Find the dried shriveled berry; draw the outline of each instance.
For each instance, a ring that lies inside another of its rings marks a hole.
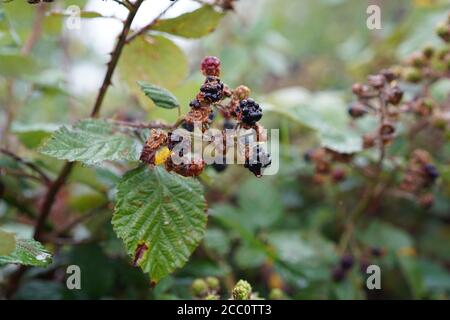
[[[167,143],[167,139],[168,137],[166,133],[160,130],[153,129],[145,144],[140,156],[140,160],[148,164],[155,165],[155,155],[159,148]]]
[[[365,115],[368,111],[367,112],[367,107],[363,104],[359,102],[353,102],[348,109],[348,114],[353,118],[359,118]]]
[[[249,88],[243,85],[239,86],[233,91],[233,97],[237,99],[238,100],[244,100],[249,98],[251,92]]]
[[[220,76],[221,68],[221,64],[220,59],[214,56],[206,56],[201,62],[201,70],[204,76],[213,76],[217,77]]]
[[[363,135],[363,148],[367,149],[368,148],[374,147],[376,143],[377,138],[375,134],[371,133],[368,133]]]
[[[165,167],[167,171],[172,171],[177,173],[183,176],[189,177],[193,177],[197,176],[201,174],[205,166],[205,162],[201,159],[192,159],[190,163],[185,163],[175,164],[172,159],[174,157],[170,156],[167,160],[165,164]]]
[[[382,70],[381,70],[380,74],[383,75],[387,82],[389,83],[397,79],[398,77],[398,75],[394,70],[390,69],[384,69]]]
[[[262,110],[260,106],[252,99],[245,99],[247,100],[242,100],[239,105],[239,107],[237,111],[240,113],[242,122],[248,125],[253,125],[262,118]]]
[[[211,76],[209,76],[205,81],[205,83],[201,86],[199,95],[197,97],[198,100],[203,101],[210,103],[214,103],[220,101],[223,97],[223,92],[224,86],[222,82],[221,82],[219,78]]]
[[[387,100],[390,103],[394,105],[398,105],[401,101],[403,97],[403,92],[398,86],[394,86],[386,90]]]

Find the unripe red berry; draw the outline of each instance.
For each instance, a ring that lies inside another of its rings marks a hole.
[[[202,60],[201,65],[201,70],[204,76],[213,76],[217,77],[220,76],[221,66],[221,64],[220,59],[214,56],[207,56]]]

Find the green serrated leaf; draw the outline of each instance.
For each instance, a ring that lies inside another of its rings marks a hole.
[[[191,178],[187,178],[171,173],[160,167],[151,168],[141,167],[128,172],[117,185],[117,202],[112,222],[115,232],[124,242],[129,255],[133,257],[134,264],[140,266],[144,272],[149,273],[152,280],[157,282],[176,269],[182,267],[186,262],[203,237],[205,232],[207,217],[205,212],[206,208],[206,202],[203,195],[203,188],[199,182]]]
[[[48,139],[44,143],[40,150],[41,153],[60,159],[71,161],[80,161],[86,164],[91,165],[107,160],[121,160],[134,161],[139,158],[139,143],[133,138],[123,133],[118,132],[114,126],[104,120],[94,119],[87,119],[81,121],[75,125],[70,127],[63,126]]]
[[[30,239],[17,239],[15,248],[13,252],[7,255],[0,256],[0,265],[9,264],[19,264],[31,266],[45,267],[49,265],[52,261],[52,255],[38,242],[34,240]]]
[[[8,255],[12,253],[14,251],[15,247],[15,238],[14,234],[0,230],[0,255]]]
[[[186,13],[174,18],[168,19],[160,20],[150,29],[188,38],[198,38],[206,35],[214,31],[220,21],[225,13],[216,11],[211,5],[206,5],[194,11]]]
[[[156,106],[167,109],[171,109],[179,107],[179,104],[175,96],[169,91],[165,89],[158,86],[143,82],[139,81],[138,83],[141,89],[145,94],[148,97],[154,102]]]
[[[186,78],[188,71],[188,61],[183,51],[175,44],[170,40],[162,36],[153,36],[151,37],[139,37],[132,41],[125,49],[119,63],[118,68],[122,78],[128,86],[132,94],[137,97],[142,107],[149,109],[149,103],[153,105],[135,84],[138,79],[159,86],[170,89],[174,88],[180,84]]]

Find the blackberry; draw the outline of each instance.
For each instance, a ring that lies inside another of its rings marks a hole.
[[[201,70],[204,76],[220,76],[221,67],[221,63],[219,58],[212,56],[207,56],[202,60],[201,65]]]
[[[203,85],[202,85],[200,89],[202,98],[207,102],[212,103],[218,102],[222,99],[224,86],[222,82],[218,78],[214,77],[208,77]]]
[[[242,122],[248,125],[253,125],[262,118],[262,110],[260,106],[253,99],[249,99],[245,100],[241,100],[237,111],[241,114],[241,118]]]
[[[433,181],[434,181],[439,177],[439,173],[436,167],[432,164],[425,164],[424,167],[425,172],[429,178]]]
[[[354,259],[352,255],[346,254],[347,255],[343,255],[340,260],[340,267],[344,270],[348,270],[352,268],[354,263]]]
[[[252,157],[248,157],[245,162],[244,167],[250,170],[255,176],[260,177],[262,174],[262,169],[266,168],[271,165],[272,160],[271,159],[270,154],[267,153],[260,145],[256,145],[253,149]]]
[[[193,100],[189,103],[189,106],[192,108],[200,108],[201,106],[200,100],[199,102],[197,99],[195,99]]]

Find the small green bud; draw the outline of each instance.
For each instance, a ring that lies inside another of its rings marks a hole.
[[[277,288],[273,288],[275,289],[272,289],[269,295],[269,299],[272,300],[282,300],[286,299],[286,297],[284,293],[281,289]]]
[[[219,296],[215,294],[208,294],[205,298],[205,300],[219,300]]]
[[[235,286],[232,291],[232,296],[234,300],[248,300],[250,297],[252,292],[252,288],[250,284],[246,281],[244,280],[239,280],[237,284]]]
[[[408,67],[404,69],[402,74],[404,79],[405,80],[409,82],[416,83],[420,82],[422,78],[422,75],[420,70],[416,68],[412,67]]]
[[[198,297],[205,295],[208,291],[208,285],[205,280],[201,279],[195,279],[193,282],[191,287],[192,289],[193,294]]]
[[[210,290],[217,291],[220,289],[220,284],[219,280],[215,277],[207,277],[206,280],[208,286]]]

